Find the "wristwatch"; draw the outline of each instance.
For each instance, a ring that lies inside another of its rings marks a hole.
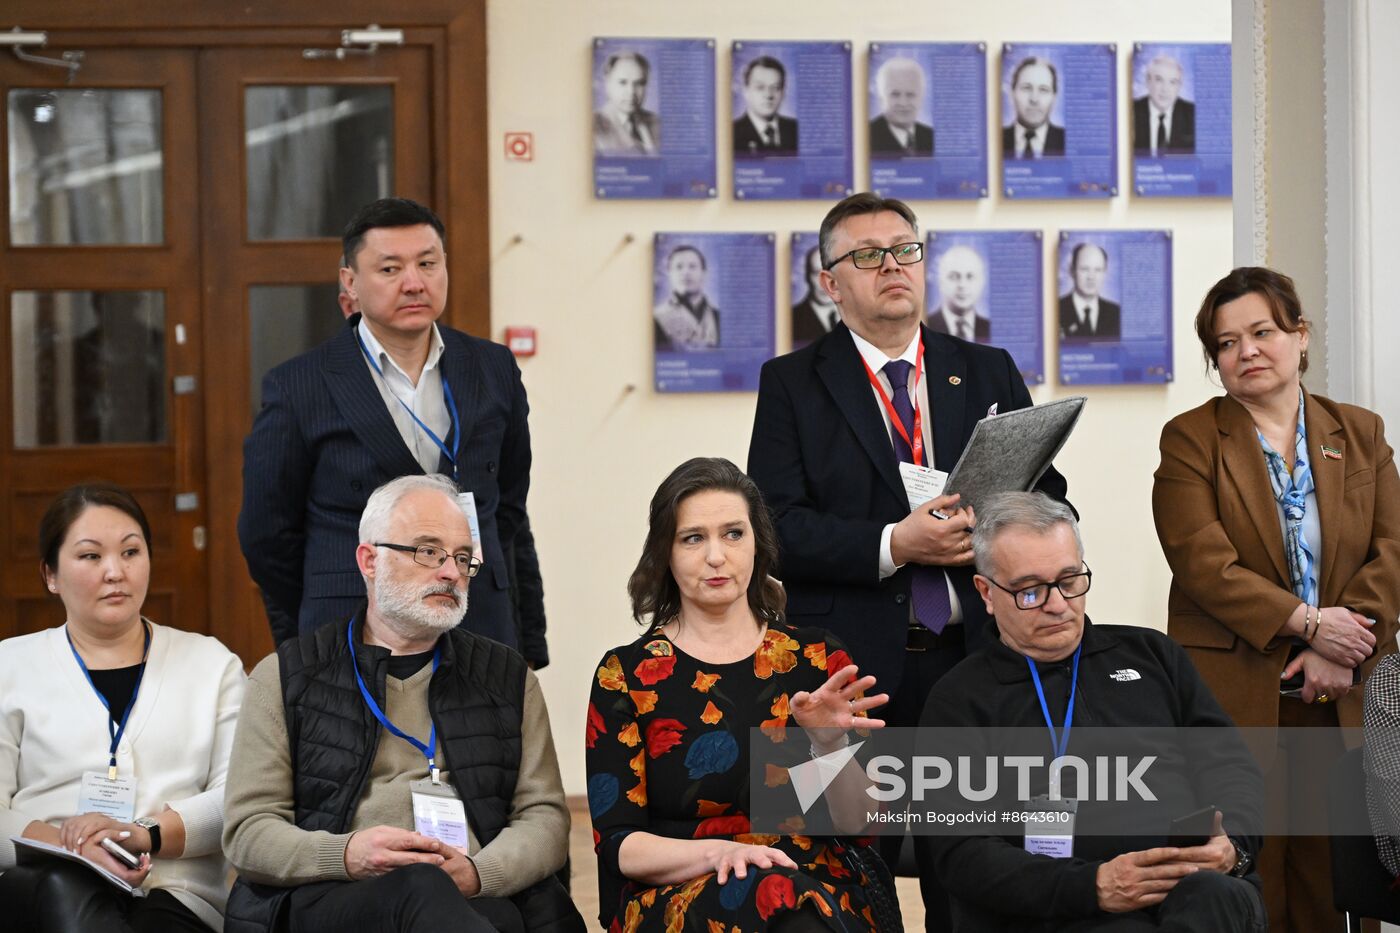
[[[161,846],[161,832],[159,824],[156,819],[149,817],[142,817],[133,821],[134,824],[146,829],[150,837],[151,843],[149,853],[153,858],[160,852]]]
[[[1253,858],[1232,836],[1230,840],[1236,853],[1236,862],[1228,873],[1231,877],[1242,878],[1253,869]]]

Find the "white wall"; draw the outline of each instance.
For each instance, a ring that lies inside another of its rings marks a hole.
[[[509,324],[538,327],[540,354],[521,363],[531,400],[535,465],[529,506],[543,565],[553,665],[542,673],[568,793],[584,792],[583,713],[596,663],[607,649],[635,638],[624,587],[642,544],[649,496],[670,468],[691,455],[722,455],[744,465],[754,406],[754,394],[656,396],[651,389],[650,234],[658,229],[778,232],[779,270],[785,269],[786,233],[815,229],[829,204],[818,202],[738,203],[730,196],[726,92],[729,42],[735,39],[851,39],[855,45],[855,82],[864,86],[866,45],[871,40],[987,41],[990,82],[1004,41],[1093,41],[1119,44],[1120,102],[1126,98],[1128,61],[1132,41],[1230,41],[1230,5],[1222,0],[1189,0],[1148,4],[1103,0],[1004,0],[982,5],[936,0],[897,7],[814,0],[796,6],[727,0],[688,4],[625,0],[496,0],[489,7],[491,203],[492,302],[495,337]],[[1231,265],[1232,227],[1228,200],[1004,203],[995,197],[977,203],[913,202],[925,227],[1039,228],[1046,230],[1046,325],[1052,330],[1053,245],[1058,228],[1171,228],[1174,232],[1175,382],[1171,385],[1084,389],[1090,400],[1080,427],[1057,461],[1083,519],[1088,559],[1096,575],[1089,611],[1097,620],[1163,626],[1168,574],[1153,531],[1149,499],[1160,428],[1167,419],[1218,393],[1206,380],[1190,322],[1202,294]],[[712,201],[598,202],[591,197],[590,70],[592,36],[716,37],[720,197]],[[532,131],[537,151],[532,163],[505,162],[502,140],[506,131]],[[1120,185],[1129,179],[1129,123],[1120,117]],[[779,348],[786,347],[786,279],[779,282]],[[864,140],[856,136],[857,187],[868,181]],[[1032,392],[1038,402],[1068,393],[1048,385]],[[865,121],[865,94],[855,93],[855,126]]]

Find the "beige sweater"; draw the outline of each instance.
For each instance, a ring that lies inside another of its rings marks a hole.
[[[294,824],[293,777],[277,655],[273,653],[258,664],[249,680],[236,732],[225,794],[224,850],[231,864],[249,881],[281,886],[295,886],[314,882],[350,880],[345,867],[345,849],[352,832],[380,825],[413,830],[410,782],[429,777],[426,759],[415,747],[382,729],[365,790],[346,834],[302,830]],[[557,871],[566,860],[570,819],[565,801],[545,703],[534,672],[527,672],[523,708],[520,773],[507,826],[484,848],[469,827],[469,851],[481,880],[481,896],[509,896]],[[400,730],[425,740],[432,728],[427,705],[431,664],[405,680],[386,678],[385,714]],[[434,754],[443,762],[440,743]]]

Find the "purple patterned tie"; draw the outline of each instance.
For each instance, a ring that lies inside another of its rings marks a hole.
[[[945,574],[940,568],[911,564],[913,610],[916,619],[935,633],[940,633],[951,619],[951,606]],[[908,378],[913,365],[904,360],[891,360],[882,368],[892,387],[892,406],[910,439],[914,437],[914,409],[909,395]],[[904,462],[913,462],[912,450],[898,431],[892,431],[894,448],[897,458]]]

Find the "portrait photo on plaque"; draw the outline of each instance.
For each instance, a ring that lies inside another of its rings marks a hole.
[[[1166,230],[1099,230],[1095,231],[1061,231],[1057,261],[1057,312],[1060,382],[1065,385],[1164,383],[1173,379],[1171,325],[1172,235]]]
[[[987,196],[987,108],[985,43],[901,43],[871,42],[868,59],[868,134],[872,189],[883,196],[936,199],[969,199]]]
[[[597,198],[710,198],[716,196],[714,92],[715,43],[713,39],[652,39],[627,37],[593,39],[591,136],[594,155],[594,193]]]
[[[1116,45],[1108,44],[1007,44],[1002,47],[1001,74],[1001,142],[1003,195],[1013,199],[1092,199],[1117,195],[1117,90]]]
[[[1231,63],[1228,43],[1196,44],[1135,43],[1131,63],[1131,106],[1134,194],[1144,197],[1228,197],[1232,194]]]
[[[818,234],[814,232],[798,232],[791,235],[790,266],[791,350],[800,349],[830,332],[840,320],[838,308],[821,284],[820,275],[822,268]]]
[[[732,47],[731,102],[735,197],[742,200],[811,199],[838,199],[851,192],[853,182],[851,124],[851,46],[849,42],[763,42],[735,41]]]
[[[756,391],[760,365],[774,355],[774,313],[775,236],[768,233],[668,233],[655,234],[652,291],[652,318],[655,388],[659,392]]]
[[[926,323],[930,330],[973,342],[999,346],[1009,351],[1027,384],[1043,384],[1045,379],[1042,303],[1043,287],[1042,232],[1036,231],[941,230],[928,233],[926,246],[927,308]]]

